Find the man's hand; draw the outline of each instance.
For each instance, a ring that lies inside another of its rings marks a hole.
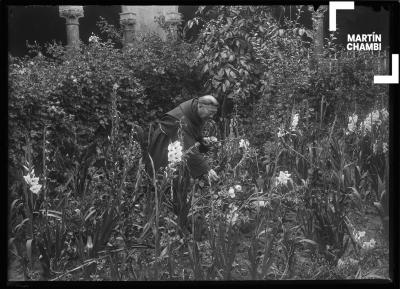
[[[212,136],[213,137],[207,137],[203,138],[203,140],[204,144],[210,146],[218,142],[218,139],[217,138]]]
[[[208,173],[208,180],[210,185],[211,185],[211,181],[217,181],[219,178],[216,172],[212,169],[210,169]]]

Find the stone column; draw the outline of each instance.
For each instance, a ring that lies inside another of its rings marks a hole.
[[[80,41],[79,34],[79,18],[83,17],[84,15],[83,6],[59,6],[59,14],[60,16],[66,19],[67,44],[67,47],[72,48],[78,48],[79,46]]]
[[[314,54],[317,62],[321,57],[323,53],[324,30],[324,15],[327,10],[328,10],[328,6],[322,5],[314,12],[313,11],[312,19],[313,17],[314,38]]]
[[[182,20],[182,16],[181,13],[177,12],[167,12],[165,16],[165,22],[167,26],[168,24],[169,30],[168,37],[174,41],[176,41],[178,37],[177,31],[178,27],[178,26]]]
[[[123,47],[125,48],[129,48],[133,47],[134,43],[135,36],[136,14],[129,9],[130,7],[126,6],[122,5],[124,6],[121,6],[122,13],[120,13],[120,24],[123,28]]]

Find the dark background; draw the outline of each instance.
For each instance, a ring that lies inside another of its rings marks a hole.
[[[40,44],[54,41],[66,43],[65,19],[59,17],[58,6],[30,5],[32,6],[8,6],[8,50],[11,55],[16,56],[24,56],[27,52],[26,41],[32,43],[35,41]],[[355,6],[355,10],[343,10],[338,12],[337,21],[339,32],[338,43],[347,44],[347,34],[368,33],[374,32],[382,35],[382,49],[389,45],[389,11],[384,6],[376,5],[374,6]],[[104,18],[111,24],[118,26],[121,9],[119,5],[88,5],[84,7],[84,17],[80,19],[80,37],[83,42],[87,42],[88,38],[92,33],[99,34],[96,23],[101,15]],[[179,12],[181,12],[185,21],[190,20],[193,16],[198,6],[179,6]],[[300,20],[306,27],[311,28],[311,23],[310,12],[306,11],[303,15]],[[329,21],[327,12],[325,19],[325,36],[329,34],[328,28]],[[289,17],[290,13],[289,5],[284,14]],[[293,16],[296,8],[292,5],[292,14]]]

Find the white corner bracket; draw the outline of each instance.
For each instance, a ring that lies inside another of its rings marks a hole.
[[[336,31],[336,10],[354,10],[354,1],[329,1],[329,31]]]
[[[392,54],[392,74],[390,75],[375,75],[374,78],[374,84],[398,84],[399,82],[399,54]]]

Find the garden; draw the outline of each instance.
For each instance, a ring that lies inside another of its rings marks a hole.
[[[372,80],[377,71],[377,55],[367,52],[350,54],[335,42],[335,32],[324,38],[323,55],[315,55],[314,45],[316,30],[301,24],[299,20],[311,7],[299,5],[293,17],[276,17],[270,6],[200,6],[194,18],[184,23],[178,40],[163,41],[155,34],[138,34],[133,48],[121,49],[122,31],[101,19],[98,23],[101,34],[92,36],[76,50],[67,49],[59,43],[29,44],[31,53],[24,57],[9,57],[8,102],[8,276],[10,281],[53,281],[260,280],[389,279],[389,213],[388,209],[389,167],[389,93],[387,85],[374,85]],[[203,133],[213,144],[206,157],[220,178],[216,183],[200,177],[185,183],[185,160],[191,151],[183,151],[180,145],[168,148],[174,156],[167,167],[150,176],[145,170],[150,124],[183,101],[206,94],[215,95],[222,106],[216,117],[207,123]],[[172,212],[172,182],[180,182],[177,193],[182,207],[178,215]],[[179,222],[180,213],[188,216],[191,230],[183,230]]]

